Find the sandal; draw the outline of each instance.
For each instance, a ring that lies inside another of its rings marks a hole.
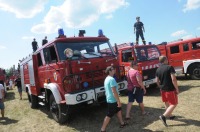
[[[125,120],[127,121],[131,119],[130,117],[126,117]]]
[[[120,126],[120,128],[124,128],[127,124],[128,125],[125,121],[123,125],[122,123]]]

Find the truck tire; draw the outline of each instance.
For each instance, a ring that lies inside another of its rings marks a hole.
[[[34,109],[38,108],[38,100],[37,96],[33,95],[30,95],[29,92],[27,92],[28,100],[31,108]]]
[[[65,106],[67,105],[61,104],[57,104],[53,95],[54,94],[51,94],[50,99],[50,111],[52,115],[54,120],[60,124],[61,124],[65,123],[67,119],[67,115],[65,111]]]
[[[195,80],[199,80],[200,78],[200,64],[197,64],[193,65],[190,69],[190,74],[191,78]]]

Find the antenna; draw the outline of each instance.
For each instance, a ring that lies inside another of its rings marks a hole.
[[[74,38],[75,36],[75,25],[73,31],[74,29]]]

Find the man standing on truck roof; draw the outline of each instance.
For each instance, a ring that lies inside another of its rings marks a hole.
[[[45,37],[42,41],[42,46],[46,44],[47,42],[48,44],[47,36],[45,36]]]
[[[34,53],[37,49],[38,47],[38,45],[36,39],[34,38],[32,44],[32,48]]]
[[[140,20],[140,19],[139,15],[138,17],[136,17],[137,22],[134,24],[134,33],[136,33],[136,43],[137,45],[139,40],[139,36],[140,36],[142,40],[144,45],[146,45],[146,42],[143,35],[143,32],[145,32],[144,25]]]
[[[161,91],[162,100],[165,104],[166,108],[166,110],[163,115],[159,116],[160,119],[167,128],[166,118],[169,117],[169,119],[173,120],[175,117],[176,116],[172,116],[172,113],[176,106],[177,106],[178,102],[178,97],[179,91],[174,68],[172,66],[168,65],[168,61],[166,56],[160,56],[159,58],[159,62],[161,63],[160,67],[156,70],[156,78],[158,87],[162,90]]]

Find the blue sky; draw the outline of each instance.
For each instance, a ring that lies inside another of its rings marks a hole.
[[[200,0],[8,0],[0,0],[0,16],[1,20],[0,29],[0,67],[1,67],[6,69],[18,64],[19,60],[28,55],[32,52],[31,42],[35,37],[40,47],[43,37],[47,36],[49,41],[57,37],[57,28],[63,28],[66,36],[71,36],[78,35],[78,30],[82,29],[86,30],[86,36],[97,36],[98,29],[103,29],[105,35],[109,38],[112,44],[116,43],[118,44],[128,42],[135,42],[135,35],[133,31],[133,24],[136,22],[135,17],[140,16],[141,20],[144,24],[145,30],[144,36],[147,42],[158,43],[165,41],[173,41],[181,38],[185,39],[193,37],[200,36]]]

